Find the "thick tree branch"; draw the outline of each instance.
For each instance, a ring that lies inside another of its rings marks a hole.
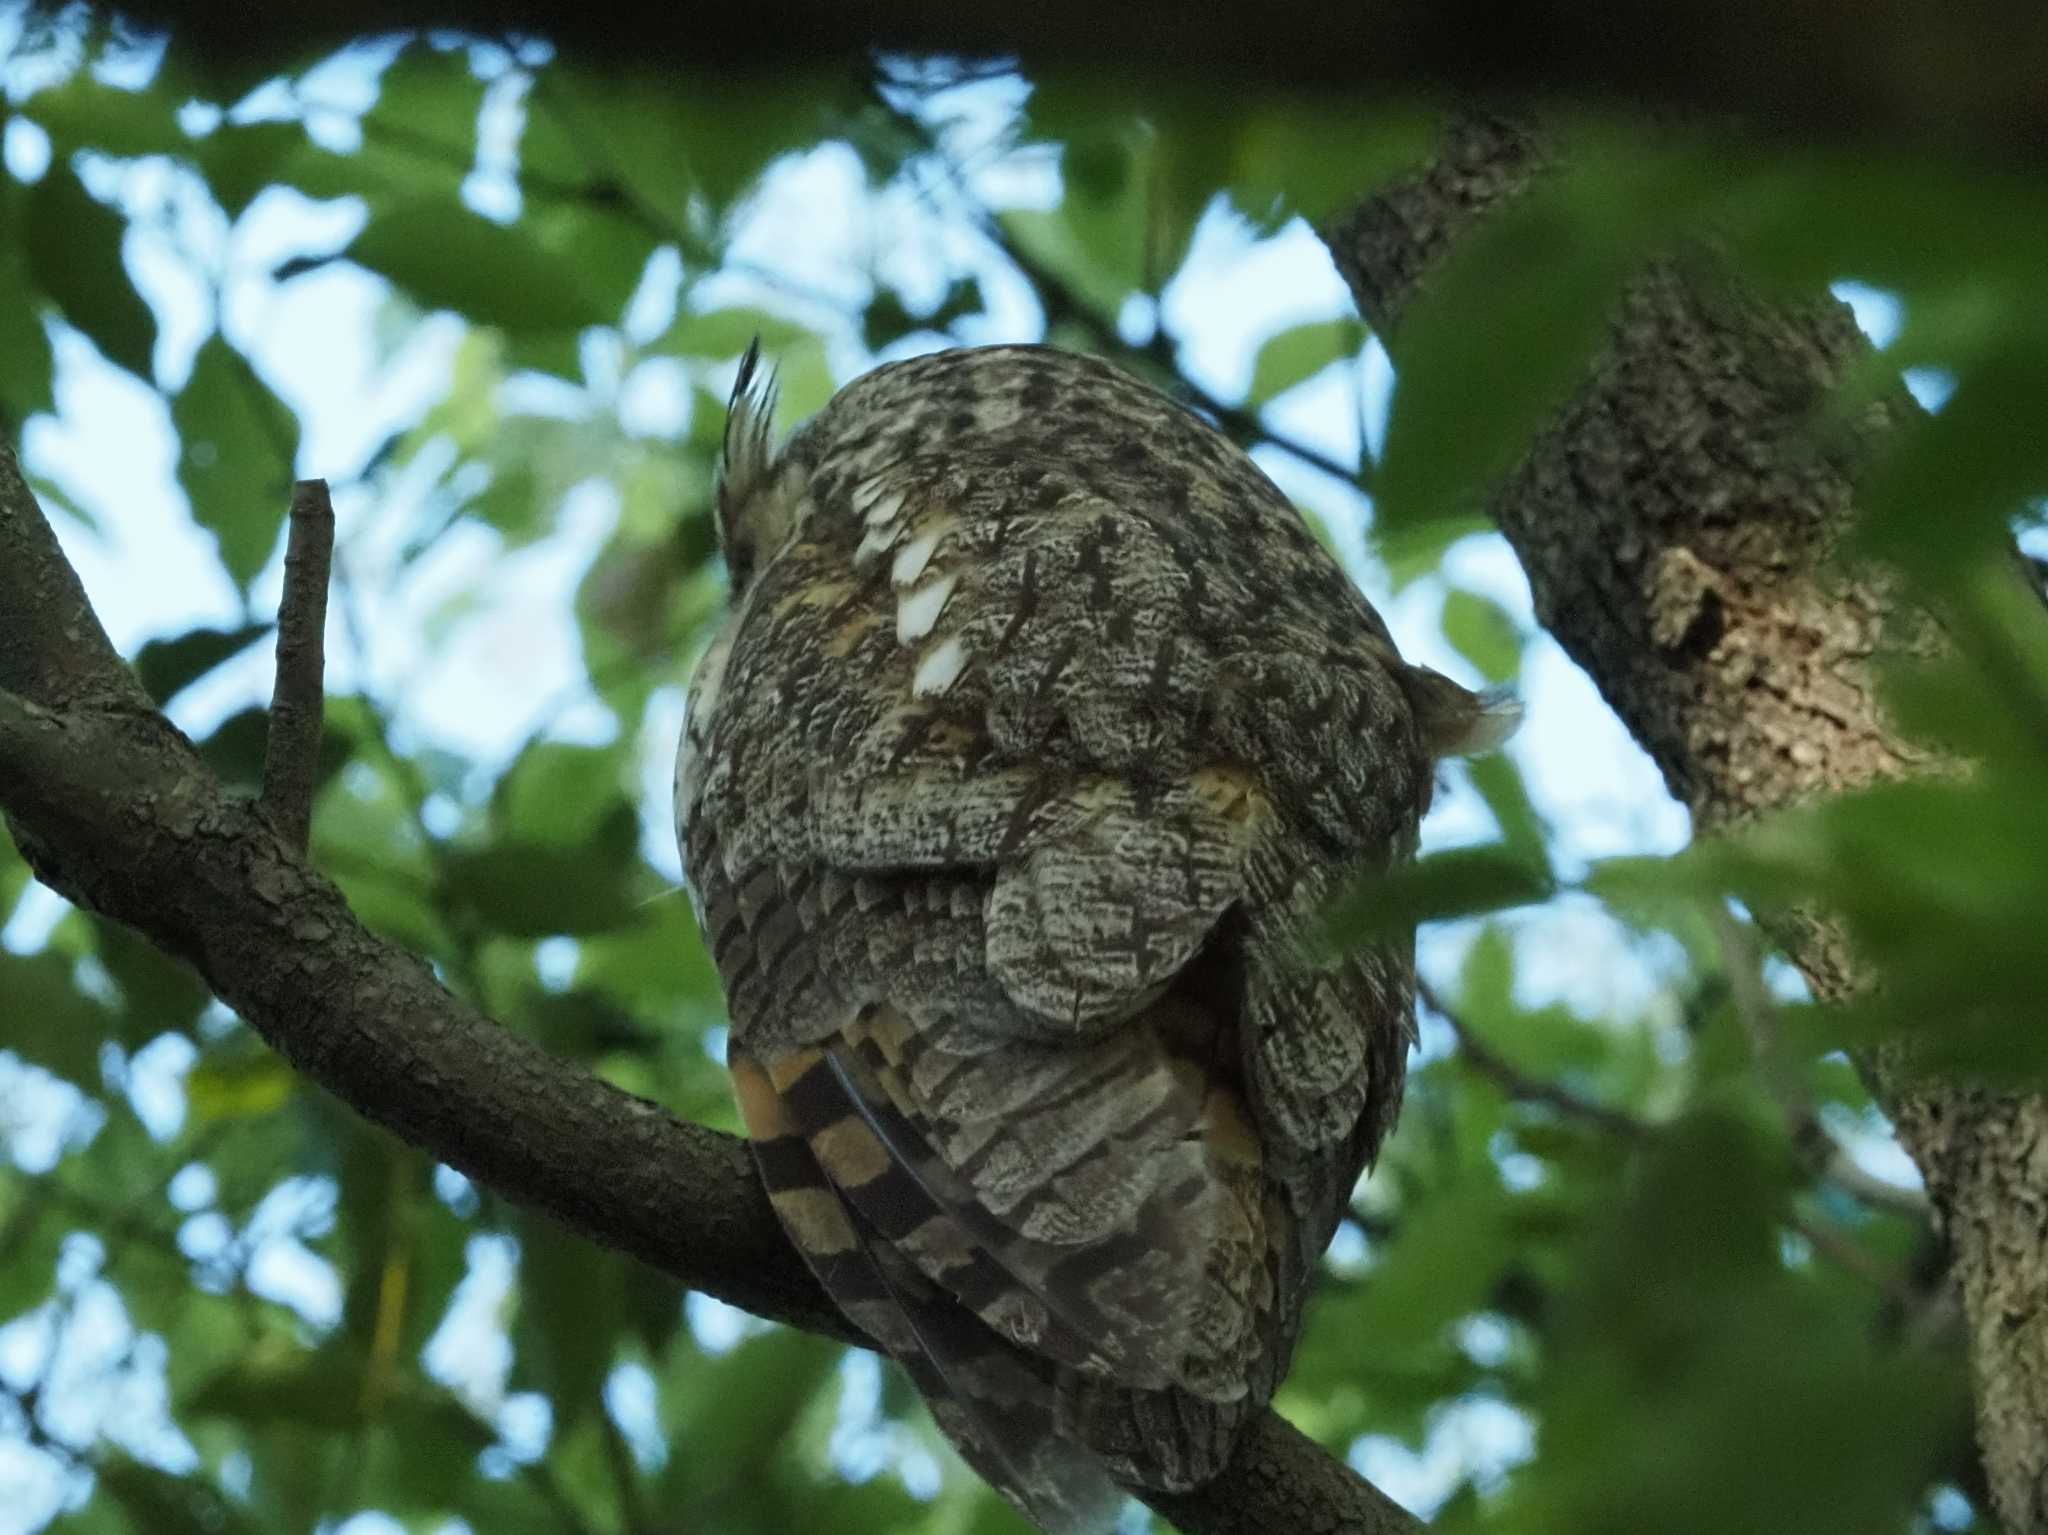
[[[315,479],[295,483],[289,510],[289,531],[277,630],[275,673],[262,778],[261,805],[290,844],[302,854],[307,847],[324,716],[324,640],[334,535],[334,516],[326,481]]]
[[[1860,6],[1804,0],[1669,0],[1663,4],[1490,5],[1474,0],[1278,0],[1252,7],[1221,0],[1041,0],[1024,18],[1012,8],[925,0],[783,0],[780,4],[651,10],[623,28],[610,11],[553,0],[305,0],[292,7],[221,6],[214,0],[127,0],[124,11],[176,29],[182,46],[219,60],[292,62],[310,48],[394,29],[437,25],[490,34],[510,29],[547,36],[576,58],[637,68],[782,68],[813,61],[832,67],[867,46],[983,57],[1021,54],[1030,66],[1096,71],[1122,89],[1135,68],[1166,87],[1208,81],[1237,96],[1243,84],[1330,90],[1351,102],[1429,92],[1565,98],[1583,105],[1635,108],[1651,105],[1742,116],[1761,129],[1828,139],[1870,134],[1899,142],[1964,146],[1983,156],[2038,160],[2048,139],[2048,11],[2028,0],[1884,0]]]
[[[1857,470],[1910,409],[1902,393],[1872,406],[1823,441],[1810,428],[1822,408],[1869,352],[1843,304],[1765,300],[1699,250],[1657,261],[1625,287],[1589,373],[1490,497],[1489,510],[1525,566],[1539,618],[1589,673],[1705,832],[1926,765],[1928,753],[1898,736],[1879,706],[1872,668],[1883,637],[1925,645],[1930,627],[1901,603],[1893,582],[1843,556]],[[2048,1220],[2037,1148],[2048,1144],[2048,1099],[1914,1077],[1880,1057],[1865,1068],[1924,1178],[1965,1298],[1987,1468],[1999,1514],[2016,1535],[2048,1527]],[[1513,120],[1475,115],[1453,126],[1433,163],[1390,183],[1325,232],[1336,263],[1399,364],[1401,320],[1455,240],[1539,177],[1552,155],[1541,134]],[[1851,996],[1865,981],[1838,928],[1809,913],[1775,916],[1772,929],[1822,1000]]]
[[[64,556],[10,450],[0,446],[0,550],[7,551],[0,559],[0,686],[41,703],[57,707],[85,697],[146,703],[146,695],[118,656],[94,614],[74,570]]]
[[[512,1199],[544,1210],[595,1241],[628,1252],[686,1283],[763,1316],[855,1343],[867,1342],[830,1304],[782,1233],[740,1140],[675,1118],[510,1034],[443,988],[420,959],[365,930],[334,885],[308,866],[298,843],[253,801],[226,793],[184,737],[152,707],[101,631],[8,449],[0,446],[0,809],[40,875],[74,902],[126,923],[197,969],[214,991],[298,1070],[395,1134]],[[1366,1535],[1416,1530],[1417,1523],[1356,1474],[1267,1412],[1224,1477],[1190,1495],[1152,1500],[1190,1535],[1243,1535],[1294,1527]]]

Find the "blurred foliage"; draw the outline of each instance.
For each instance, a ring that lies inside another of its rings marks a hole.
[[[1943,608],[1956,653],[1894,677],[1900,715],[1978,769],[1812,808],[1678,858],[1579,858],[1512,754],[1454,769],[1445,793],[1486,830],[1338,909],[1333,938],[1425,918],[1431,995],[1405,1119],[1341,1234],[1281,1409],[1454,1530],[1982,1530],[1957,1343],[1924,1279],[1930,1238],[1910,1190],[1882,1198],[1812,1154],[1815,1133],[1869,1154],[1886,1132],[1840,1048],[1903,1034],[1931,1059],[2030,1077],[2042,1070],[2039,912],[2048,908],[2048,640],[1999,551],[2048,482],[2042,309],[2048,190],[1993,170],[1586,129],[1576,165],[1472,246],[1417,317],[1379,460],[1292,434],[1289,405],[1334,385],[1365,415],[1366,331],[1340,307],[1275,323],[1236,388],[1190,375],[1177,285],[1216,226],[1248,246],[1279,240],[1427,150],[1431,113],[1065,81],[890,59],[775,80],[598,78],[533,46],[388,39],[270,80],[226,78],[75,11],[12,31],[0,180],[0,417],[17,434],[58,408],[59,352],[77,342],[167,401],[173,472],[242,612],[149,639],[135,664],[231,781],[254,782],[263,739],[260,675],[289,479],[327,473],[343,515],[338,633],[357,665],[332,702],[313,853],[363,915],[512,1029],[692,1118],[730,1127],[715,979],[674,878],[662,774],[689,660],[723,594],[708,513],[724,393],[750,336],[778,357],[791,421],[874,361],[953,341],[1032,335],[1101,351],[1206,411],[1298,486],[1312,516],[1371,504],[1381,595],[1434,586],[1441,658],[1490,683],[1517,684],[1535,640],[1503,594],[1462,584],[1443,556],[1474,530],[1473,500],[1582,364],[1621,274],[1679,230],[1708,226],[1752,279],[1802,292],[1845,277],[1889,289],[1905,319],[1872,390],[1906,366],[1940,371],[1954,398],[1908,430],[1872,491],[1865,540]],[[0,1487],[0,1529],[177,1532],[336,1528],[610,1531],[996,1531],[1017,1523],[947,1456],[900,1380],[827,1343],[742,1320],[435,1167],[294,1077],[180,969],[125,932],[37,896],[15,851],[0,849]],[[371,665],[380,626],[409,626],[414,658],[458,635],[475,599],[432,576],[460,548],[500,571],[564,533],[593,492],[607,511],[575,589],[576,683],[562,699],[516,699],[531,728],[507,753],[457,750]],[[308,463],[311,427],[259,362],[266,303],[337,267],[382,279],[379,357],[395,371],[412,336],[454,328],[430,396],[348,463]],[[870,269],[843,290],[791,276],[747,229],[772,175],[827,157],[858,164]],[[1850,1007],[1807,1003],[1729,913],[1731,895],[1757,909],[1807,899],[1844,911],[1886,984]],[[1557,973],[1590,921],[1638,980],[1593,1004]],[[236,236],[266,220],[299,236],[252,274]],[[115,517],[43,478],[50,505],[89,529]],[[629,407],[650,392],[674,407],[652,428]],[[913,222],[923,266],[896,259]]]

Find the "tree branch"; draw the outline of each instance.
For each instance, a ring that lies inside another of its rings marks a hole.
[[[1852,520],[1854,477],[1873,449],[1913,409],[1901,392],[1858,414],[1852,429],[1793,456],[1786,442],[1814,442],[1808,423],[1869,355],[1846,307],[1829,298],[1787,303],[1760,296],[1701,249],[1654,262],[1621,292],[1603,345],[1582,382],[1491,495],[1488,510],[1521,559],[1540,619],[1598,686],[1707,834],[1783,806],[1899,775],[1930,762],[1926,750],[1899,737],[1880,708],[1872,669],[1884,635],[1926,643],[1929,626],[1900,602],[1894,581],[1850,559],[1841,542]],[[1921,1170],[1965,1297],[1982,1439],[1996,1507],[2015,1535],[2048,1527],[2048,1224],[2038,1219],[2047,1197],[2032,1148],[2048,1144],[2048,1098],[1913,1076],[1881,1055],[1862,1062],[1876,1093]],[[1324,232],[1335,262],[1399,365],[1401,320],[1456,241],[1538,178],[1553,155],[1542,133],[1513,119],[1472,114],[1453,125],[1431,164],[1393,180]],[[1776,913],[1768,925],[1822,1001],[1847,998],[1866,982],[1838,927],[1811,913]]]
[[[0,447],[0,564],[0,686],[54,707],[88,696],[146,702],[146,696],[119,657],[93,613],[82,586],[51,531],[11,449]]]
[[[1475,0],[1277,0],[1254,8],[1218,0],[1043,0],[1024,17],[1010,8],[923,0],[811,0],[653,12],[624,29],[603,9],[552,0],[305,0],[292,7],[224,7],[207,0],[124,0],[123,11],[176,30],[182,46],[218,60],[289,62],[317,46],[403,28],[446,27],[494,36],[509,29],[546,36],[585,61],[639,68],[786,69],[809,61],[834,65],[868,47],[985,57],[1022,55],[1034,72],[1057,67],[1128,83],[1134,65],[1160,83],[1211,81],[1238,99],[1245,84],[1327,90],[1352,102],[1428,92],[1573,100],[1583,105],[1638,108],[1647,103],[1745,117],[1764,130],[1834,141],[1857,135],[1970,149],[1976,156],[2038,161],[2048,137],[2048,11],[2025,0],[1956,5],[1937,0],[1886,0],[1878,7],[1767,0],[1671,0],[1655,6],[1616,4],[1481,5]]]
[[[335,521],[326,481],[315,479],[296,482],[289,509],[289,531],[277,631],[275,675],[262,775],[261,806],[295,850],[303,853],[307,848],[324,713],[324,640]]]
[[[868,1347],[867,1341],[830,1303],[784,1236],[740,1140],[684,1121],[557,1058],[497,1025],[442,987],[420,959],[365,930],[336,888],[308,865],[298,844],[254,802],[226,793],[185,738],[155,710],[104,636],[9,450],[0,446],[0,808],[42,877],[74,902],[127,924],[198,970],[215,992],[301,1073],[406,1141],[514,1200],[542,1209],[591,1239],[629,1253],[690,1285],[764,1317]],[[1184,1496],[1144,1495],[1191,1535],[1237,1535],[1296,1527],[1359,1535],[1413,1530],[1420,1526],[1376,1489],[1268,1412],[1248,1431],[1238,1458],[1215,1483]]]
[[[1417,999],[1451,1028],[1462,1054],[1475,1070],[1498,1085],[1512,1100],[1543,1104],[1567,1119],[1583,1121],[1632,1142],[1650,1133],[1655,1127],[1626,1112],[1583,1097],[1558,1084],[1529,1075],[1502,1056],[1477,1034],[1460,1014],[1448,1007],[1428,982],[1419,981]]]

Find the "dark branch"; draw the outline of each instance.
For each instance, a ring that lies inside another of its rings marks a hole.
[[[91,613],[8,449],[0,447],[0,747],[0,807],[44,879],[76,903],[128,924],[199,971],[216,994],[303,1074],[403,1139],[512,1199],[544,1210],[593,1240],[629,1253],[689,1285],[763,1316],[861,1345],[867,1342],[829,1302],[783,1234],[740,1140],[684,1121],[538,1049],[447,992],[420,959],[365,930],[336,888],[306,864],[301,848],[252,802],[226,793],[185,738],[148,704]],[[1189,1535],[1232,1535],[1295,1527],[1367,1535],[1418,1528],[1380,1492],[1268,1412],[1248,1433],[1238,1461],[1210,1486],[1176,1498],[1147,1495]],[[69,617],[63,644],[14,632],[52,610]]]
[[[118,656],[93,613],[74,570],[66,560],[25,479],[12,449],[0,444],[0,640],[0,685],[46,705],[61,706],[86,696],[146,703],[142,689]]]
[[[1268,1410],[1249,1427],[1226,1473],[1213,1483],[1185,1495],[1150,1494],[1147,1503],[1189,1535],[1224,1535],[1228,1532],[1256,1532],[1260,1535],[1412,1535],[1423,1527],[1415,1517],[1341,1463],[1330,1458],[1296,1428]]]
[[[334,535],[334,517],[326,481],[317,479],[296,482],[289,510],[289,532],[277,632],[275,674],[259,804],[293,848],[302,854],[307,846],[321,740],[324,706],[324,636]]]
[[[1588,106],[1671,108],[1743,117],[1766,131],[1830,140],[1867,136],[2038,162],[2048,137],[2048,9],[2026,0],[1959,5],[1938,0],[1890,0],[1878,7],[1746,0],[1671,0],[1659,5],[1484,5],[1475,0],[1278,0],[1252,7],[1225,0],[1042,0],[1027,11],[946,0],[783,0],[779,4],[651,9],[623,27],[609,10],[557,0],[308,0],[290,7],[222,6],[210,0],[126,0],[122,10],[176,28],[183,46],[221,60],[296,61],[311,47],[401,28],[443,26],[494,35],[511,28],[548,37],[585,62],[650,70],[833,67],[867,47],[977,56],[1021,55],[1035,72],[1053,68],[1096,74],[1126,90],[1134,76],[1164,86],[1207,84],[1238,101],[1247,85],[1329,91],[1350,101],[1401,99],[1424,93],[1567,99]]]
[[[1495,1083],[1514,1101],[1543,1104],[1566,1118],[1582,1121],[1627,1139],[1639,1139],[1654,1127],[1627,1113],[1583,1097],[1558,1084],[1527,1074],[1488,1045],[1459,1013],[1448,1007],[1426,981],[1418,983],[1417,999],[1449,1025],[1457,1039],[1461,1054],[1475,1070]]]

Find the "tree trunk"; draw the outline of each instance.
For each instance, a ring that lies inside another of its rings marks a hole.
[[[1913,408],[1901,393],[1871,406],[1840,435],[1815,444],[1809,420],[1869,351],[1845,306],[1829,297],[1790,303],[1763,298],[1699,247],[1660,258],[1625,289],[1588,374],[1489,498],[1489,511],[1525,567],[1539,620],[1590,675],[1706,835],[1817,795],[1838,793],[1930,763],[1928,752],[1898,737],[1879,706],[1872,666],[1883,638],[1930,644],[1933,626],[1903,606],[1892,581],[1841,559],[1858,467]],[[1998,1516],[2013,1535],[2048,1533],[2048,1099],[1916,1076],[1889,1050],[1859,1063],[1924,1177],[1965,1306],[1982,1452]],[[1553,153],[1543,133],[1504,117],[1470,115],[1453,124],[1434,162],[1387,185],[1325,232],[1334,260],[1398,363],[1400,321],[1460,235],[1527,188]],[[1843,1000],[1866,982],[1838,927],[1818,915],[1790,911],[1766,920],[1819,999]]]

